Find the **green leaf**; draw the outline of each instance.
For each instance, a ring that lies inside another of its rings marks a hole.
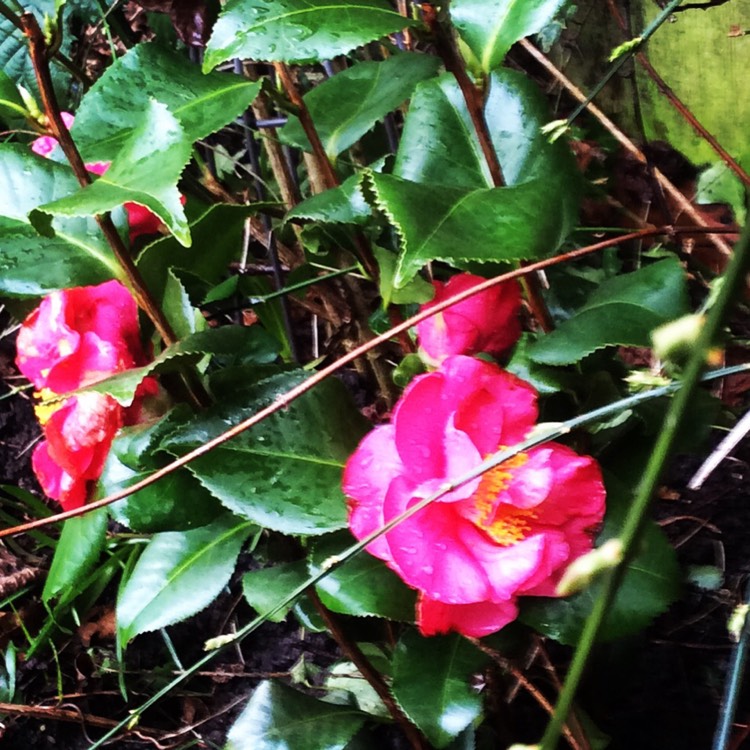
[[[215,73],[204,75],[181,55],[153,43],[139,45],[115,61],[84,96],[77,112],[72,134],[86,161],[111,161],[142,125],[142,113],[153,99],[165,105],[179,121],[187,141],[192,143],[218,130],[246,110],[260,90],[260,83],[250,81],[240,76]]]
[[[330,379],[247,431],[211,451],[209,455],[192,460],[187,468],[230,510],[263,526],[283,533],[316,535],[343,528],[346,524],[346,506],[340,486],[342,469],[366,429],[366,424],[354,407],[341,383]],[[211,391],[226,394],[221,402],[192,417],[163,447],[179,455],[202,444],[269,405],[291,388],[306,379],[300,372],[279,373],[253,383],[253,370],[242,367],[211,380]]]
[[[440,65],[440,59],[425,54],[403,53],[378,62],[370,61],[359,63],[335,75],[314,88],[305,95],[304,99],[327,154],[332,159],[355,143],[381,119],[409,98],[416,84],[435,75]],[[309,151],[311,147],[299,120],[295,118],[290,120],[278,133],[281,140]]]
[[[284,563],[263,569],[250,571],[243,576],[242,583],[244,596],[249,605],[255,609],[258,615],[262,615],[276,607],[280,601],[296,589],[308,579],[307,567],[304,559],[296,562]],[[268,619],[274,622],[282,622],[286,617],[292,605],[290,605],[272,615]]]
[[[123,406],[131,406],[137,388],[146,376],[153,373],[179,368],[180,362],[175,360],[188,356],[209,354],[215,356],[240,357],[245,364],[251,363],[260,365],[273,363],[277,359],[279,348],[277,342],[260,327],[225,326],[195,333],[168,347],[149,364],[139,368],[133,368],[89,385],[85,389],[109,394]]]
[[[385,214],[398,233],[401,251],[394,279],[394,286],[401,289],[428,262],[435,260],[450,262],[474,261],[489,262],[533,259],[543,257],[554,251],[563,238],[566,227],[559,206],[549,206],[541,199],[547,186],[542,180],[536,180],[515,187],[471,190],[408,182],[391,175],[373,174],[368,175],[367,180],[374,194],[374,204]],[[540,221],[540,205],[545,205],[545,219]]]
[[[315,586],[322,601],[328,609],[338,613],[360,616],[374,616],[405,622],[413,622],[416,602],[416,593],[406,586],[397,575],[388,569],[382,561],[366,553],[362,552],[331,572]],[[327,559],[340,554],[355,542],[349,533],[343,533],[330,536],[315,544],[309,560],[310,575],[318,574]]]
[[[153,533],[169,531],[182,531],[204,526],[220,516],[223,510],[217,500],[201,486],[186,469],[179,469],[155,484],[138,491],[108,507],[114,519],[137,533]],[[158,423],[123,428],[115,439],[98,482],[98,496],[103,497],[130,486],[149,475],[169,462],[169,457],[155,449],[159,442],[171,429],[170,414]]]
[[[677,260],[670,258],[653,264],[634,272],[607,280],[594,292],[584,306],[571,318],[561,323],[556,330],[538,339],[528,350],[530,358],[542,364],[561,365],[573,363],[596,350],[611,345],[650,346],[649,334],[652,329],[688,312],[687,288],[683,269]]]
[[[446,74],[438,78],[422,83],[416,88],[406,120],[393,174],[410,181],[466,188],[492,188],[493,183],[461,91],[452,75]],[[577,167],[565,142],[550,143],[541,131],[542,126],[550,120],[546,97],[528,77],[516,71],[504,69],[493,72],[489,77],[489,90],[485,107],[485,116],[493,144],[501,164],[506,184],[512,186],[538,178],[545,178],[556,199],[573,204],[568,207],[571,227],[577,216],[576,189],[570,190],[579,181]]]
[[[746,220],[745,193],[743,183],[735,173],[724,162],[716,162],[699,175],[694,202],[702,204],[724,203],[731,207],[736,222],[742,226]]]
[[[168,282],[169,270],[173,268],[186,269],[209,284],[217,284],[224,279],[230,263],[240,258],[245,224],[248,217],[273,204],[261,203],[248,206],[238,206],[223,204],[214,205],[190,224],[190,232],[193,239],[193,247],[186,249],[173,237],[162,238],[147,246],[137,259],[137,266],[149,288],[157,301],[162,302]],[[212,252],[204,251],[209,246]]]
[[[362,178],[362,173],[356,173],[344,181],[339,187],[332,188],[304,200],[286,214],[285,221],[295,220],[339,224],[361,224],[366,222],[372,217],[372,211],[361,192],[360,185]],[[370,167],[376,171],[380,171],[381,165]]]
[[[393,695],[406,714],[438,749],[444,748],[482,713],[482,696],[470,686],[470,675],[480,670],[487,660],[486,656],[461,636],[454,635],[425,638],[414,630],[407,630],[398,643],[393,659]]]
[[[28,110],[20,94],[16,85],[6,72],[0,69],[0,116],[6,118],[15,119],[19,117],[26,117],[28,114]]]
[[[123,278],[121,271],[93,218],[60,218],[53,221],[54,237],[41,237],[29,223],[28,214],[42,203],[70,196],[80,189],[70,167],[41,158],[19,144],[1,144],[0,149],[0,224],[0,293],[16,296],[41,296],[51,291],[76,285],[96,284],[112,278]]]
[[[180,124],[164,104],[150,99],[140,113],[140,125],[134,128],[104,175],[75,194],[41,206],[38,210],[51,215],[78,216],[91,216],[103,213],[128,202],[134,202],[146,207],[160,218],[179,241],[186,246],[192,244],[177,182],[191,156],[191,144]]]
[[[190,531],[161,533],[154,536],[142,554],[119,596],[116,609],[119,636],[122,643],[126,644],[137,635],[173,624],[199,612],[212,602],[229,580],[242,546],[253,529],[252,523],[239,521],[235,517],[225,516],[211,525]]]
[[[249,702],[229,732],[225,750],[308,750],[343,750],[364,722],[366,715],[349,707],[325,703],[277,682],[263,681],[255,690]]]
[[[47,602],[60,593],[76,585],[88,575],[97,563],[105,543],[108,517],[106,509],[100,509],[75,518],[68,519],[64,524],[46,581],[42,597],[43,601]]]
[[[394,288],[394,278],[397,262],[397,256],[389,250],[373,245],[372,249],[377,261],[380,274],[378,279],[383,308],[387,308],[391,303],[398,304],[411,304],[415,303],[422,304],[431,300],[435,293],[434,286],[417,275],[400,289]]]
[[[511,46],[524,37],[539,31],[551,21],[567,0],[452,0],[450,7],[451,18],[460,35],[480,62],[482,69],[486,73],[501,65]]]
[[[600,641],[609,641],[639,632],[679,597],[681,576],[674,549],[656,524],[648,521],[635,559],[629,564],[621,586],[605,617],[599,636]],[[521,598],[521,620],[543,634],[563,644],[573,645],[578,642],[583,627],[601,590],[601,581],[597,581],[582,593],[563,599]],[[622,527],[626,512],[632,498],[632,492],[624,485],[608,476],[607,481],[607,513],[603,530],[597,541],[597,545],[617,535]]]
[[[549,144],[539,129],[549,119],[546,99],[533,83],[516,71],[505,70],[492,72],[485,114],[507,187],[495,189],[461,92],[453,77],[448,75],[418,85],[412,101],[392,176],[374,177],[375,204],[384,211],[400,234],[401,252],[394,285],[401,288],[427,261],[438,259],[456,264],[471,261],[489,262],[537,258],[554,252],[576,222],[579,187],[574,161],[564,143]],[[409,182],[395,183],[396,177]]]
[[[354,48],[417,23],[394,12],[386,0],[228,0],[214,28],[206,50],[203,65],[204,73],[212,70],[216,65],[236,57],[297,63],[328,59],[348,52]]]

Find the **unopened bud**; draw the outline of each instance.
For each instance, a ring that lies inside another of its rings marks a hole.
[[[620,538],[611,538],[599,547],[580,557],[568,566],[556,588],[556,593],[560,596],[568,596],[583,590],[591,584],[597,575],[607,570],[615,567],[622,561],[623,553],[623,546]]]
[[[727,626],[730,636],[734,642],[739,642],[740,639],[744,630],[750,606],[744,603],[737,606],[733,611],[729,618]]]
[[[654,352],[659,359],[681,366],[687,362],[693,350],[705,322],[705,316],[697,313],[684,316],[658,327],[651,332]]]

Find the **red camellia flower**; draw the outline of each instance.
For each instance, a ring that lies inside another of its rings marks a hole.
[[[498,356],[515,344],[521,333],[519,317],[521,294],[518,282],[513,280],[495,286],[421,322],[416,327],[420,348],[430,362],[436,365],[449,356],[459,354],[471,355],[483,352]],[[464,273],[453,276],[447,283],[434,281],[435,295],[432,301],[422,306],[420,310],[426,310],[454,295],[472,288],[486,280],[473,274]]]
[[[605,492],[597,463],[558,443],[549,443],[520,454],[435,501],[369,545],[367,551],[385,561],[408,585],[418,590],[417,622],[423,635],[454,631],[477,638],[499,630],[517,616],[518,595],[555,596],[555,587],[567,565],[592,548],[593,533],[603,517]],[[342,485],[349,500],[349,526],[360,540],[444,485],[474,467],[495,450],[521,442],[537,420],[536,393],[530,385],[492,364],[463,355],[447,358],[439,370],[413,379],[395,408],[391,424],[378,426],[365,437],[347,464]]]
[[[113,280],[97,286],[76,288],[55,292],[47,296],[22,324],[17,339],[17,364],[20,370],[34,385],[42,398],[49,400],[85,386],[115,373],[143,365],[148,361],[140,342],[136,304],[127,289],[118,281]],[[154,379],[146,378],[137,392],[133,405],[126,410],[108,395],[92,392],[83,393],[39,407],[38,414],[46,439],[36,447],[32,461],[34,470],[47,496],[60,501],[65,509],[77,508],[85,502],[90,483],[98,478],[116,433],[123,424],[133,424],[139,417],[143,397],[155,394],[157,387]]]

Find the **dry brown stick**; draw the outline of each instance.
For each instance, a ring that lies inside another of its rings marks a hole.
[[[520,44],[524,50],[542,65],[552,77],[560,83],[577,101],[582,102],[586,100],[586,95],[567,78],[550,60],[527,40],[521,40]],[[708,228],[706,221],[689,201],[659,169],[653,168],[652,173],[662,189],[670,195],[684,213],[699,227]],[[593,103],[589,103],[586,108],[623,147],[642,163],[647,163],[647,159],[640,149]],[[707,235],[720,254],[725,257],[729,257],[732,251],[730,246],[721,238],[715,228],[711,228],[711,232]]]
[[[487,655],[504,670],[510,673],[527,691],[538,704],[552,717],[554,711],[554,707],[532,682],[517,668],[497,651],[484,644],[480,639],[468,638],[477,648]],[[563,733],[573,750],[590,750],[589,742],[582,743],[574,736],[570,728],[566,724],[563,728]]]
[[[719,142],[700,122],[687,106],[657,72],[644,52],[637,52],[635,58],[660,91],[670,103],[691,126],[701,138],[707,142],[724,162],[737,176],[744,184],[750,186],[750,176],[723,147]],[[629,33],[628,25],[613,0],[608,0],[607,4],[611,14],[625,36]],[[685,10],[685,5],[677,10]]]
[[[695,227],[659,227],[625,234],[582,248],[536,262],[485,281],[469,289],[454,295],[411,317],[400,324],[364,343],[277,398],[268,406],[219,435],[130,486],[82,507],[25,523],[18,526],[0,530],[0,538],[13,536],[79,516],[109,505],[147,487],[251,428],[273,414],[281,410],[342,368],[364,354],[417,324],[473,296],[509,280],[579,258],[622,243],[667,234],[696,233]],[[727,228],[726,233],[735,231]]]
[[[372,665],[370,661],[355,642],[350,639],[343,629],[336,615],[326,608],[314,588],[307,589],[307,594],[318,613],[324,621],[329,632],[345,654],[353,663],[365,679],[376,692],[394,720],[402,729],[414,750],[426,750],[430,747],[425,737],[403,712],[391,694],[390,690],[383,677]]]

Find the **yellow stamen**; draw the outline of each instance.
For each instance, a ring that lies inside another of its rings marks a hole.
[[[44,426],[55,412],[63,405],[64,401],[59,395],[48,388],[43,388],[39,391],[34,393],[35,402],[34,409],[37,419],[42,427]]]
[[[483,475],[478,488],[473,497],[477,516],[474,520],[475,525],[501,546],[509,546],[524,539],[531,526],[530,521],[537,518],[536,511],[529,509],[520,509],[497,501],[498,496],[506,489],[513,477],[513,470],[525,464],[528,459],[528,454],[520,453],[514,457],[491,469]]]

